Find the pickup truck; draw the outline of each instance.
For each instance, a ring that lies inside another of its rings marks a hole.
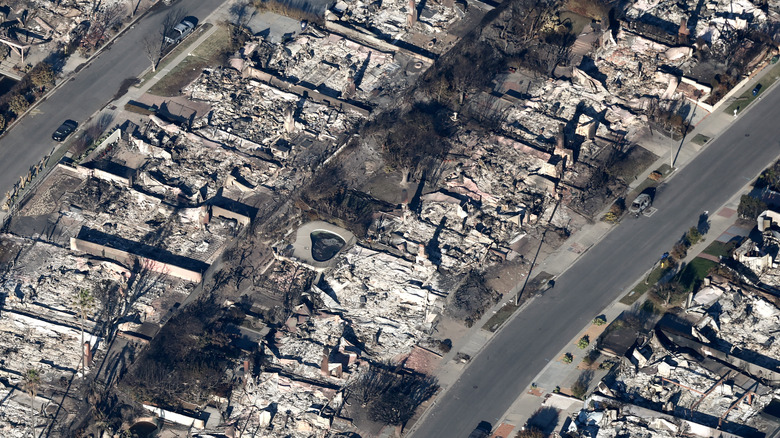
[[[165,42],[170,45],[176,44],[181,41],[184,37],[193,31],[195,24],[188,20],[184,19],[165,34]]]

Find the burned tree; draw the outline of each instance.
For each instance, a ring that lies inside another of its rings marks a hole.
[[[469,327],[479,320],[486,310],[499,299],[499,294],[488,287],[483,275],[476,271],[471,271],[466,280],[456,291],[453,295],[452,300],[447,307],[447,312],[457,319],[464,320]]]
[[[441,108],[430,108],[418,106],[400,116],[386,135],[383,150],[384,156],[388,163],[402,172],[402,183],[406,183],[409,176],[424,170],[446,154],[449,149],[448,137],[452,131],[446,111]]]
[[[108,33],[119,25],[126,14],[126,5],[119,3],[114,3],[106,7],[94,14],[94,18],[91,22],[85,40],[90,47],[94,48],[100,45],[106,38]]]
[[[411,419],[419,405],[434,395],[439,388],[435,378],[419,374],[397,373],[387,368],[376,366],[371,366],[363,372],[347,387],[347,397],[354,397],[361,403],[361,407],[366,410],[369,417],[374,421],[394,425],[403,425]]]

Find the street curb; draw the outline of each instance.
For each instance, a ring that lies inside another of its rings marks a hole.
[[[145,17],[152,8],[160,2],[160,0],[156,0],[148,9],[131,21],[87,59],[82,65],[84,67],[77,68],[67,76],[63,77],[61,81],[48,91],[39,99],[37,100],[10,125],[0,135],[0,140],[28,115],[28,113],[37,107],[40,103],[44,102],[61,87],[68,82],[83,69],[89,66],[94,59],[99,56],[112,45],[114,41],[135,25],[137,21]]]

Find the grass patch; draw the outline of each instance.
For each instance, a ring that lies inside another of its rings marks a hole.
[[[626,198],[626,204],[628,205],[641,193],[646,189],[652,187],[657,187],[660,183],[649,178],[646,178],[642,183],[629,193]]]
[[[224,62],[225,54],[231,50],[231,39],[230,30],[225,26],[219,26],[215,32],[191,51],[190,55],[177,65],[167,74],[149,89],[149,93],[165,97],[172,97],[180,94],[180,90],[199,76],[204,68]]]
[[[508,320],[511,316],[519,307],[514,305],[514,300],[508,302],[503,306],[484,324],[482,328],[491,332],[495,332],[502,324]]]
[[[702,134],[696,134],[691,141],[693,143],[701,146],[702,145],[706,144],[711,138]]]
[[[621,304],[632,305],[653,286],[667,273],[669,268],[663,268],[659,266],[652,271],[648,275],[645,280],[639,282],[629,293],[619,300]]]
[[[714,241],[704,249],[703,253],[711,255],[717,257],[728,257],[730,254],[737,246],[736,242],[725,242]]]
[[[696,257],[679,273],[676,279],[678,283],[685,288],[686,291],[691,291],[707,276],[711,269],[715,268],[718,264],[715,262],[704,258]]]
[[[756,97],[751,94],[755,86],[749,88],[739,97],[732,102],[726,110],[726,113],[733,114],[736,109],[738,113],[745,109],[752,102],[763,95],[767,90],[780,76],[780,63],[776,63],[762,78],[757,84],[761,84],[761,88]]]
[[[152,71],[151,68],[142,76],[137,84],[138,87],[155,76],[159,71],[166,67],[180,54],[188,50],[195,41],[209,29],[213,26],[211,23],[205,23],[201,25],[182,42],[176,46],[164,56],[159,63],[156,71]]]
[[[668,164],[664,163],[655,171],[659,172],[663,177],[665,177],[671,174],[673,170],[671,166]]]

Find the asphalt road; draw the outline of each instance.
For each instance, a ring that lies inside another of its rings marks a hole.
[[[81,124],[115,97],[123,81],[135,78],[150,65],[143,51],[144,36],[157,34],[165,16],[169,11],[180,8],[185,14],[203,20],[226,0],[178,0],[172,6],[166,7],[160,5],[136,23],[134,27],[115,40],[113,44],[46,100],[40,103],[33,114],[29,114],[0,140],[0,196],[12,188],[14,183],[58,144],[50,138],[55,129],[66,119],[73,119]]]
[[[653,205],[659,209],[652,217],[626,218],[623,223],[587,252],[567,271],[556,280],[555,287],[533,302],[502,329],[473,361],[461,377],[435,405],[413,434],[413,438],[454,437],[467,437],[480,421],[487,421],[495,426],[497,421],[532,380],[559,351],[593,318],[616,299],[691,227],[697,223],[699,215],[705,211],[714,212],[780,155],[780,93],[771,91],[735,121],[731,127],[667,183],[659,188]]]

